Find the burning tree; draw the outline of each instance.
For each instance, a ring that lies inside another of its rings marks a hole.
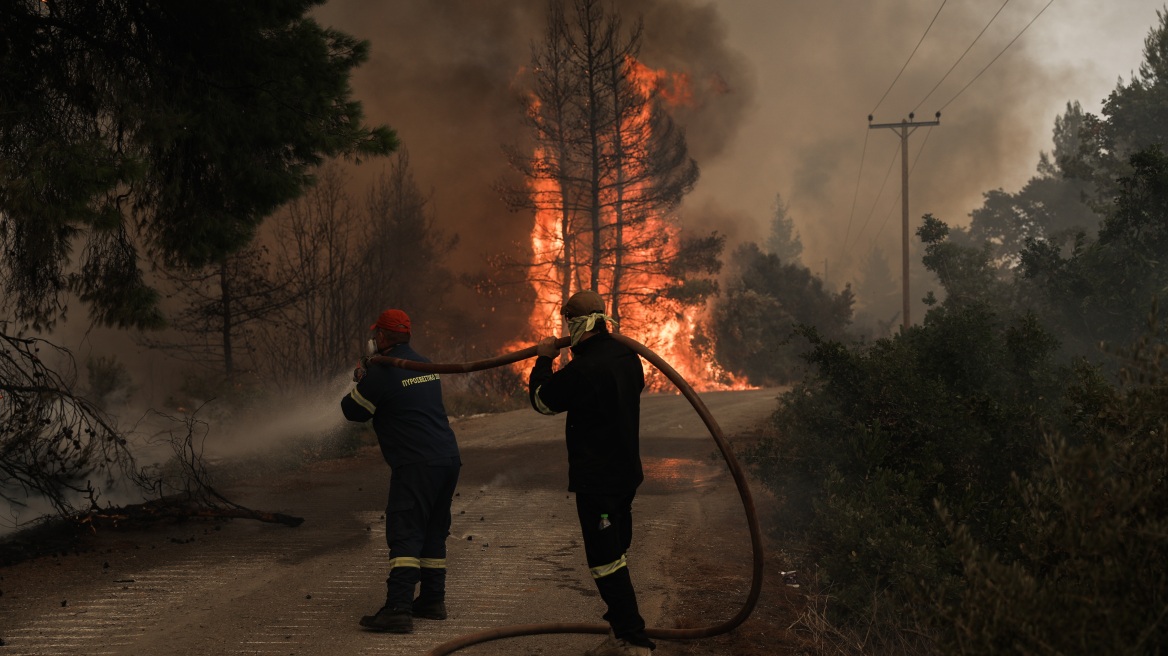
[[[695,239],[683,236],[673,211],[698,180],[698,164],[689,156],[684,132],[673,120],[668,109],[690,98],[686,76],[652,70],[639,61],[643,25],[640,19],[626,31],[620,15],[597,0],[552,1],[543,42],[534,50],[524,111],[534,142],[533,151],[511,149],[511,164],[525,178],[525,185],[504,187],[504,197],[513,209],[535,212],[531,262],[521,263],[537,297],[530,323],[535,332],[561,332],[558,310],[574,289],[596,289],[607,297],[611,314],[625,331],[671,352],[675,360],[689,360],[683,308],[701,304],[717,288],[707,276],[717,272],[723,240],[717,234]]]

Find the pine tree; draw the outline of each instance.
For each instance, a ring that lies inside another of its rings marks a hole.
[[[0,263],[0,286],[16,319],[38,327],[49,326],[65,312],[64,292],[79,293],[97,322],[114,326],[157,327],[163,323],[156,292],[144,280],[138,259],[147,253],[168,267],[219,265],[246,246],[265,217],[303,191],[314,167],[329,157],[389,153],[397,142],[389,128],[365,126],[360,104],[350,98],[349,74],[368,57],[368,44],[318,24],[307,14],[324,0],[291,0],[284,2],[50,2],[15,0],[0,7],[0,137],[0,244],[7,255]],[[79,262],[71,261],[78,239],[83,246]]]
[[[764,245],[765,251],[776,256],[784,263],[798,263],[803,249],[800,237],[795,229],[793,218],[789,214],[788,209],[780,194],[776,194],[773,207],[769,233]]]

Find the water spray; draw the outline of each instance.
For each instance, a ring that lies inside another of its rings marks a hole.
[[[716,625],[688,628],[646,628],[647,637],[671,640],[684,640],[705,638],[727,633],[743,623],[754,610],[761,592],[764,560],[761,533],[753,500],[741,467],[719,426],[704,403],[684,378],[668,363],[641,343],[619,334],[612,337],[631,349],[665,375],[690,403],[701,418],[717,445],[733,477],[745,511],[751,539],[753,564],[751,587],[741,609],[731,618]],[[459,637],[441,644],[428,651],[426,656],[444,656],[472,645],[504,638],[556,633],[607,634],[610,628],[603,624],[571,623],[546,623],[505,626]],[[409,370],[433,373],[468,373],[507,365],[536,356],[538,347],[534,346],[484,360],[461,363],[425,363],[384,356],[373,356],[369,360]],[[561,349],[569,346],[570,338],[562,337],[554,345]]]

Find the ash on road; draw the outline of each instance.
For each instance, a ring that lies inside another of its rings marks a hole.
[[[356,622],[383,602],[387,555],[382,518],[389,470],[373,447],[352,458],[323,462],[292,474],[272,476],[229,491],[229,496],[250,507],[284,512],[306,518],[298,529],[238,520],[226,523],[191,522],[144,531],[103,533],[89,553],[42,558],[0,570],[0,654],[105,654],[130,655],[278,654],[285,655],[420,654],[454,637],[504,625],[551,622],[600,622],[603,606],[588,575],[572,499],[567,492],[562,417],[546,417],[525,410],[455,421],[464,461],[449,544],[448,621],[417,621],[411,636],[364,632]],[[628,556],[645,618],[651,626],[677,626],[697,616],[712,624],[734,615],[750,587],[749,536],[734,484],[698,416],[680,395],[645,395],[642,414],[642,451],[647,476],[634,507],[635,541]],[[741,574],[710,583],[722,589],[713,608],[696,608],[694,598],[669,573],[705,551],[714,556],[729,543],[741,561]],[[702,398],[728,436],[754,428],[775,409],[776,389],[706,393]],[[511,639],[473,646],[459,654],[578,654],[599,640],[596,636],[554,635]],[[661,642],[656,654],[682,653],[683,647]]]

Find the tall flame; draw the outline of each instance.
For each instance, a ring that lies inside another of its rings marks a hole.
[[[692,343],[707,308],[685,306],[661,293],[673,280],[650,267],[634,266],[638,263],[667,261],[677,256],[680,243],[680,230],[675,216],[654,210],[637,215],[637,220],[620,222],[619,230],[623,233],[621,257],[633,266],[621,267],[620,289],[621,297],[619,332],[641,342],[663,357],[698,391],[750,388],[749,384],[721,368],[708,353],[699,353]],[[591,286],[571,243],[566,243],[560,213],[554,209],[563,197],[563,188],[549,176],[536,176],[527,183],[537,209],[531,243],[533,258],[531,281],[535,299],[527,324],[534,334],[542,336],[564,333],[559,310],[567,295]],[[688,76],[649,68],[635,60],[630,60],[630,78],[637,93],[645,100],[655,96],[673,107],[693,102]],[[635,171],[625,177],[635,182],[619,185],[608,179],[601,193],[601,222],[608,229],[616,229],[617,192],[625,205],[643,212],[648,203],[637,205],[647,185]],[[634,149],[650,140],[650,104],[643,102],[640,115],[627,122],[633,133],[621,132]],[[599,273],[599,290],[611,308],[616,266],[604,266]],[[664,377],[652,371],[646,379],[650,389],[661,391],[672,388]],[[551,168],[555,157],[542,146],[535,149],[534,160]],[[563,281],[565,258],[572,258],[570,281]],[[627,166],[642,166],[630,159]]]

